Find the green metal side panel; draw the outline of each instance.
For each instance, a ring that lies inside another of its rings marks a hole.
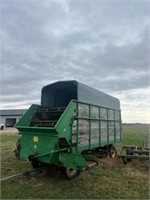
[[[28,133],[22,132],[22,133],[20,136],[19,140],[21,144],[20,159],[23,160],[27,160],[29,155],[33,155],[38,157],[36,158],[40,161],[48,163],[56,163],[55,159],[56,159],[54,155],[52,155],[53,151],[53,150],[58,149],[58,136],[56,133],[55,136],[50,134],[39,134],[35,132],[26,132]],[[44,156],[41,156],[42,155]]]
[[[20,159],[23,160],[28,160],[28,155],[32,155],[36,156],[38,161],[47,163],[51,164],[55,164],[57,163],[59,158],[58,154],[54,154],[53,151],[59,148],[58,145],[58,134],[55,129],[56,128],[42,127],[33,127],[29,126],[31,120],[39,107],[38,105],[32,105],[23,116],[16,125],[15,127],[19,130],[19,139],[21,147],[20,154]]]
[[[29,126],[29,123],[32,118],[37,110],[40,106],[38,105],[33,104],[33,105],[30,106],[30,107],[26,112],[16,124],[15,127],[17,128],[27,126],[25,127]]]
[[[70,168],[82,170],[87,167],[87,164],[85,159],[81,154],[73,153],[60,153],[59,156],[60,161],[62,162],[65,167]]]
[[[72,123],[72,135],[72,143],[77,145],[73,149],[77,152],[81,152],[84,150],[92,149],[98,147],[116,143],[121,141],[121,117],[120,110],[100,106],[92,104],[90,104],[78,101],[74,101],[74,103],[76,103],[77,112],[73,122]]]
[[[47,134],[47,135],[40,133],[42,134],[35,133],[37,132],[23,132],[20,136],[19,140],[21,143],[21,149],[20,158],[23,160],[27,160],[29,155],[38,155],[51,153],[51,151],[58,148],[58,137],[57,133],[56,135]]]
[[[72,140],[72,124],[73,120],[75,117],[77,113],[76,104],[74,101],[71,101],[64,112],[59,120],[56,125],[56,130],[58,133],[58,137],[61,138],[66,138],[66,139],[71,146]]]

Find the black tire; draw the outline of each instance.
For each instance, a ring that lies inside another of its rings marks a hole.
[[[31,163],[32,167],[35,169],[36,169],[42,166],[42,163],[38,162],[38,160],[35,160],[37,159],[33,156],[35,155],[29,155],[28,158]]]
[[[124,164],[127,164],[127,159],[123,157],[122,159]]]
[[[126,151],[126,155],[133,155],[133,153],[132,148],[127,148]],[[131,162],[132,160],[132,158],[127,158],[127,160],[126,158],[127,162]]]
[[[80,170],[77,169],[67,168],[64,167],[60,169],[61,174],[68,180],[71,180],[78,176],[80,174]]]
[[[117,153],[116,148],[112,145],[110,145],[108,149],[108,153],[110,157],[110,158],[114,159],[117,155]]]
[[[39,161],[33,160],[31,163],[32,167],[35,169],[36,169],[42,166],[41,163],[37,162]]]
[[[3,130],[4,128],[3,124],[0,128],[0,130]]]

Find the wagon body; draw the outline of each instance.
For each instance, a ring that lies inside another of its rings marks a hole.
[[[20,137],[19,142],[19,155],[20,159],[26,160],[28,159],[34,163],[35,162],[46,163],[58,166],[62,165],[66,167],[82,169],[86,167],[86,158],[83,153],[91,150],[98,149],[102,147],[115,144],[117,142],[121,141],[121,116],[119,100],[111,96],[94,89],[76,81],[60,81],[43,87],[41,94],[41,105],[32,105],[16,125],[16,127],[19,131]]]

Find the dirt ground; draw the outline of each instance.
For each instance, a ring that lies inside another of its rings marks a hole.
[[[0,130],[0,135],[17,135],[18,134],[18,130],[15,128],[5,128],[2,130]]]

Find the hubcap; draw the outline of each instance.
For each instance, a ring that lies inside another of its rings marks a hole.
[[[111,157],[114,158],[115,158],[116,154],[115,150],[111,150]]]
[[[75,174],[77,170],[71,168],[67,168],[67,174],[70,176],[76,175]]]

